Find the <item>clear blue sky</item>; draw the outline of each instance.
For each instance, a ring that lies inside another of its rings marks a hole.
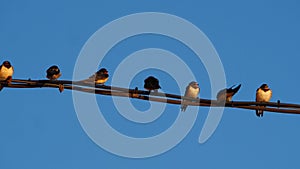
[[[74,66],[80,51],[91,35],[104,25],[120,17],[139,12],[160,12],[172,14],[188,20],[204,32],[216,48],[224,67],[228,85],[242,83],[241,91],[233,98],[237,100],[255,100],[255,91],[263,82],[268,83],[273,92],[272,101],[300,103],[298,70],[300,59],[299,49],[300,29],[300,4],[297,0],[277,1],[263,1],[255,0],[250,2],[232,1],[212,1],[208,2],[196,1],[117,1],[113,0],[105,2],[93,1],[57,1],[45,2],[34,0],[25,1],[4,0],[0,1],[0,61],[10,60],[15,68],[14,78],[44,79],[46,69],[53,64],[59,65],[62,71],[62,79],[72,79]],[[61,169],[106,168],[242,168],[246,169],[259,168],[299,168],[300,137],[298,133],[300,116],[267,112],[263,118],[257,118],[254,111],[231,109],[225,109],[221,122],[212,137],[203,144],[198,144],[198,137],[208,112],[208,108],[201,108],[194,126],[182,142],[169,151],[155,157],[139,159],[124,158],[105,151],[92,141],[84,131],[79,122],[73,105],[72,94],[68,89],[61,94],[55,89],[13,89],[5,88],[0,94],[0,103],[2,107],[0,113],[0,169],[15,169],[24,168],[28,169],[49,168]],[[105,57],[102,63],[112,74],[119,62],[132,52],[146,48],[160,48],[171,51],[181,57],[195,73],[196,78],[200,85],[202,98],[214,98],[210,93],[209,78],[201,62],[196,62],[192,52],[184,45],[173,39],[154,35],[140,35],[121,42],[113,48]],[[97,96],[98,103],[102,106],[103,114],[116,130],[130,136],[145,137],[156,135],[169,127],[178,115],[173,110],[179,110],[179,106],[168,106],[160,119],[148,124],[134,123],[123,118],[114,107],[109,96]],[[131,87],[143,88],[143,80],[146,75],[154,74],[160,78],[162,89],[167,92],[180,94],[173,78],[165,73],[157,70],[148,70],[140,73],[132,80]],[[146,110],[150,106],[145,101],[132,101],[139,110]]]

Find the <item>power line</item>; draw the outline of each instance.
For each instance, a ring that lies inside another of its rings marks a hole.
[[[241,101],[219,102],[217,100],[201,99],[196,99],[173,94],[156,92],[151,92],[142,90],[125,88],[112,86],[102,85],[97,85],[93,83],[88,83],[79,81],[59,80],[35,80],[27,79],[29,80],[19,79],[13,79],[11,83],[7,83],[6,81],[0,81],[0,84],[2,87],[15,88],[60,88],[62,85],[64,89],[96,94],[102,95],[124,97],[149,101],[160,102],[169,104],[173,104],[180,105],[184,98],[186,104],[192,106],[217,107],[222,107],[243,109],[254,110],[263,110],[271,112],[283,113],[292,114],[300,114],[300,105],[298,104],[282,103],[278,100],[277,102],[261,102]]]

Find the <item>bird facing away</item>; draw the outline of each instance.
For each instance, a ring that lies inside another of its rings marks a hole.
[[[159,88],[160,89],[161,88],[159,84],[159,80],[156,78],[152,76],[147,77],[144,81],[144,88],[150,92],[153,90],[155,92],[157,92]]]
[[[9,83],[11,82],[14,71],[14,69],[10,62],[8,61],[4,61],[0,67],[0,80],[6,80],[8,84]]]
[[[272,96],[272,91],[268,86],[267,84],[262,84],[256,91],[256,102],[269,102]],[[262,117],[263,115],[263,110],[256,110],[256,114],[258,117]]]
[[[191,82],[190,82],[188,86],[186,88],[185,95],[183,96],[188,97],[195,98],[195,100],[198,96],[198,95],[200,92],[199,84],[197,82],[193,81]],[[185,104],[185,100],[183,99],[181,106],[181,111],[185,112],[184,111],[186,110],[187,106],[187,104]]]
[[[61,73],[59,67],[55,65],[54,65],[50,67],[49,67],[46,72],[47,73],[46,77],[50,80],[57,80],[61,75]]]
[[[233,87],[223,89],[218,92],[217,97],[217,101],[221,102],[228,101],[226,102],[231,101],[232,101],[232,97],[238,92],[241,86],[241,84],[237,86],[238,87],[232,88],[236,85],[231,86]]]
[[[82,81],[85,82],[90,83],[94,82],[96,84],[100,84],[102,85],[108,80],[109,76],[107,69],[103,68],[101,68],[101,69],[87,79]]]

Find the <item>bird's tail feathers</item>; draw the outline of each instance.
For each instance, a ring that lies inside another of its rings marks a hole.
[[[183,100],[181,104],[181,111],[184,112],[185,112],[188,105],[186,104],[186,100]]]
[[[237,87],[233,88],[235,86],[237,85],[235,85],[231,87],[233,92],[236,93],[238,92],[241,86],[241,85],[240,83]]]
[[[263,116],[263,112],[265,111],[261,110],[256,110],[256,114],[258,117],[262,117]],[[265,107],[265,106],[264,105],[264,107]]]
[[[186,111],[187,105],[183,105],[185,104],[181,105],[181,111],[184,112]]]
[[[260,110],[256,110],[256,116],[260,117]]]

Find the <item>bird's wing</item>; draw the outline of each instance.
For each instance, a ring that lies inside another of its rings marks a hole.
[[[185,103],[185,101],[186,100],[182,99],[181,107],[181,111],[184,112],[186,110],[187,106]],[[187,97],[189,97],[190,93],[190,89],[189,91],[190,86],[189,84],[186,88],[184,96]]]
[[[224,89],[220,90],[217,94],[217,98],[218,100],[221,99],[222,95],[223,96],[223,98],[226,93],[227,89]]]
[[[181,111],[184,112],[186,111],[187,105],[183,103],[181,106]]]
[[[236,88],[232,89],[234,93],[237,93],[239,90],[241,86],[241,84],[239,84]]]
[[[95,80],[96,76],[97,76],[96,73],[92,75],[86,80]]]
[[[231,88],[227,90],[227,97],[235,95],[239,90],[241,86],[241,84],[239,85],[235,88],[231,87]]]
[[[189,85],[186,87],[185,94],[184,96],[189,96],[190,91],[190,87],[192,86]]]
[[[256,102],[260,101],[260,95],[261,89],[259,87],[256,91]]]

